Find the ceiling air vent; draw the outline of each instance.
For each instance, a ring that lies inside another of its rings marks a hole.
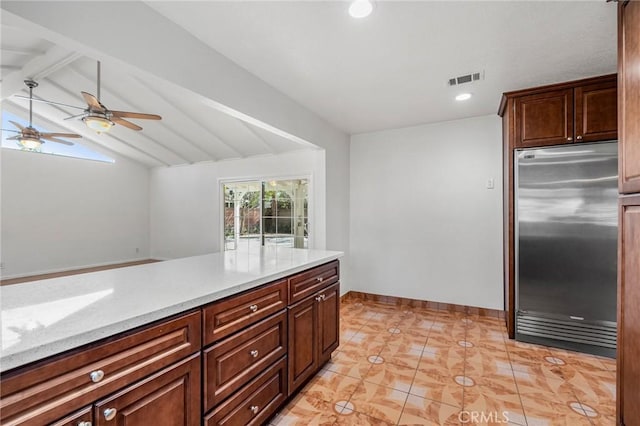
[[[451,78],[448,81],[448,86],[455,86],[480,80],[484,79],[484,72],[478,72]]]

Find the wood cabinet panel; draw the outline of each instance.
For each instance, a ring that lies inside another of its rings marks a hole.
[[[64,418],[52,423],[52,424],[48,426],[92,426],[93,422],[93,405],[84,408]]]
[[[619,18],[618,22],[619,36],[618,62],[619,72],[619,133],[620,137],[619,146],[619,191],[626,194],[640,192],[640,5],[638,1],[630,1],[619,4]]]
[[[529,147],[569,143],[573,141],[573,89],[568,89],[545,92],[544,93],[518,97],[515,101],[516,147]]]
[[[236,391],[268,366],[287,353],[287,321],[286,310],[282,311],[224,340],[204,351],[205,411],[209,410]]]
[[[635,424],[636,419],[640,419],[640,364],[638,360],[640,353],[640,300],[640,195],[621,198],[620,205],[619,228],[619,260],[618,305],[618,388],[619,418],[629,425]]]
[[[575,109],[575,142],[588,142],[617,139],[618,118],[617,113],[617,80],[613,78],[606,82],[576,87],[574,91]]]
[[[287,398],[287,365],[285,357],[268,368],[238,392],[221,404],[211,413],[205,417],[204,426],[227,426],[242,425],[251,426],[265,424],[265,422]]]
[[[330,284],[337,282],[339,278],[339,261],[334,261],[293,276],[289,280],[289,303],[295,303],[311,295]]]
[[[204,308],[203,312],[204,330],[204,343],[209,344],[240,330],[249,325],[259,321],[285,308],[288,303],[288,287],[286,279],[276,283],[230,298],[221,301]]]
[[[180,362],[126,388],[112,396],[95,403],[94,424],[97,426],[123,425],[132,426],[159,425],[168,426],[200,426],[200,355],[196,354]]]
[[[298,388],[302,384],[316,371],[318,364],[317,343],[318,323],[317,325],[318,313],[317,315],[318,304],[313,295],[290,308],[288,314],[289,336],[289,349],[288,353],[289,361],[289,366],[288,389],[289,395],[293,394]]]
[[[318,359],[319,365],[322,365],[331,358],[331,353],[339,346],[339,312],[340,300],[339,283],[336,283],[321,291],[319,295],[321,298],[318,305],[318,325],[319,329],[318,336],[318,351],[319,349]]]
[[[201,349],[201,319],[200,310],[109,342],[62,357],[55,361],[42,363],[36,367],[21,369],[2,378],[0,408],[1,424],[6,425],[41,425],[51,422],[85,406],[135,381],[161,369]]]

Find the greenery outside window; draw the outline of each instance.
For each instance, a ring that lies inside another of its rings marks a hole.
[[[250,248],[262,246],[279,246],[301,248],[308,248],[308,179],[290,179],[284,180],[229,182],[223,184],[224,200],[224,250],[234,250],[240,248]]]

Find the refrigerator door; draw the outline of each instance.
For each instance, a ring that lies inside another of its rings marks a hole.
[[[617,142],[516,150],[516,294],[517,300],[516,333],[518,339],[607,355],[616,347],[617,213]],[[600,351],[597,347],[610,349]]]

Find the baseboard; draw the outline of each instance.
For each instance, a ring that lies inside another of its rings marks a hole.
[[[505,315],[504,311],[500,310],[445,303],[406,298],[393,296],[387,296],[368,293],[355,291],[350,291],[341,296],[341,302],[366,301],[389,304],[400,306],[406,306],[452,312],[457,312],[473,315],[505,319]]]
[[[45,279],[54,278],[85,273],[94,272],[125,267],[157,262],[161,260],[153,259],[138,259],[131,261],[94,265],[86,267],[61,270],[50,272],[17,276],[0,280],[0,285],[8,285]]]

